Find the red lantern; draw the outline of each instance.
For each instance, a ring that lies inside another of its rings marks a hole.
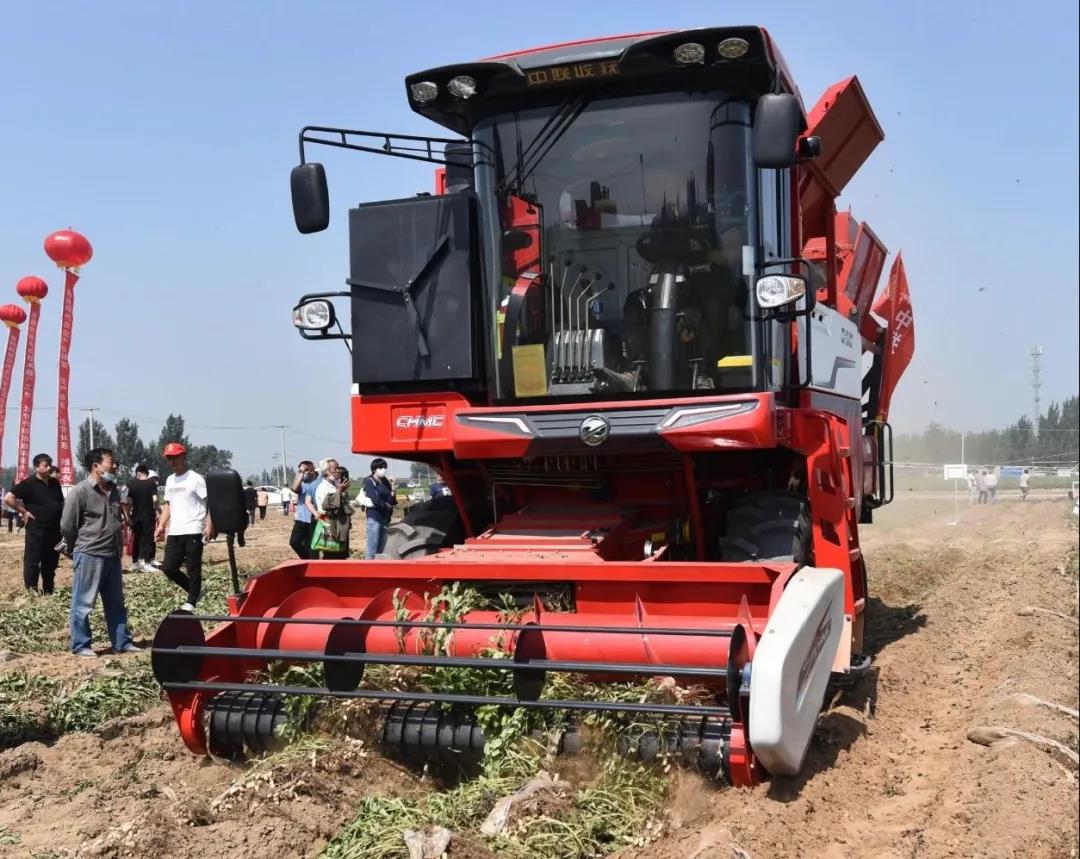
[[[44,242],[44,249],[47,254],[60,268],[77,270],[91,259],[93,252],[92,248],[86,237],[79,233],[69,229],[54,232],[47,237]]]
[[[36,378],[36,336],[42,301],[48,293],[48,286],[44,280],[35,276],[26,276],[17,282],[16,291],[29,306],[26,347],[24,353],[24,367],[22,381],[22,393],[20,405],[20,420],[18,446],[17,473],[16,480],[20,481],[29,475],[30,445],[31,426]],[[14,361],[14,344],[9,340],[7,357]],[[19,328],[12,328],[10,332],[13,336],[18,333]]]
[[[48,295],[48,286],[46,282],[40,278],[35,276],[28,276],[19,280],[16,287],[17,293],[29,304],[37,304]]]
[[[72,460],[68,408],[70,372],[69,356],[73,323],[74,288],[79,278],[80,268],[91,259],[93,251],[89,241],[82,234],[68,229],[52,233],[44,240],[44,249],[49,257],[66,272],[60,339],[57,420],[57,457],[61,483],[67,485],[74,484],[74,465]]]
[[[15,328],[25,322],[27,317],[25,311],[19,306],[15,304],[7,304],[0,306],[0,321],[10,328]]]

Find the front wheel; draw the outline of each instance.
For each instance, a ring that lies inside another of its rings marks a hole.
[[[724,537],[720,540],[721,560],[733,562],[756,561],[782,561],[808,565],[813,563],[812,536],[808,504],[803,496],[788,491],[766,491],[746,495],[738,499],[727,512],[727,525]]]
[[[411,508],[402,520],[387,527],[384,551],[376,557],[385,560],[406,560],[433,554],[443,548],[454,545],[465,539],[464,528],[452,497],[442,496]]]

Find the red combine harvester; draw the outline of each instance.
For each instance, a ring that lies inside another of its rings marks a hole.
[[[307,234],[328,226],[329,200],[324,167],[306,159],[313,144],[436,163],[436,193],[359,205],[349,211],[351,265],[347,291],[304,295],[292,313],[307,339],[344,339],[351,344],[353,451],[428,463],[452,492],[408,512],[376,561],[290,561],[249,580],[222,617],[173,612],[153,642],[153,663],[190,750],[225,755],[265,748],[282,718],[282,697],[299,693],[392,702],[384,739],[412,758],[453,762],[483,745],[469,709],[489,705],[577,712],[604,710],[682,720],[669,746],[694,748],[712,770],[738,786],[799,770],[832,677],[863,673],[867,579],[857,531],[892,494],[888,402],[913,346],[909,297],[900,260],[870,315],[887,251],[867,226],[836,210],[835,199],[884,136],[855,77],[831,87],[809,114],[772,39],[759,27],[733,27],[621,36],[558,45],[420,72],[404,81],[410,107],[459,136],[432,138],[321,127],[304,128],[291,184],[296,227]],[[704,704],[545,698],[552,673],[583,675],[593,682],[667,676],[709,690]],[[479,696],[430,687],[392,692],[363,684],[365,665],[506,671],[507,694]],[[323,664],[325,687],[275,685],[264,669],[272,662]],[[492,604],[448,617],[444,590],[457,582]],[[334,298],[350,299],[352,334],[339,323]]]

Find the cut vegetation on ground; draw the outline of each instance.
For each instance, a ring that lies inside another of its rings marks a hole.
[[[183,747],[149,670],[149,656],[110,656],[99,615],[93,629],[101,659],[87,663],[67,654],[67,593],[28,600],[20,591],[17,541],[0,541],[0,677],[0,856],[127,857],[236,854],[247,856],[407,857],[412,843],[448,830],[448,857],[567,857],[616,855],[622,859],[749,856],[1076,856],[1076,776],[1056,747],[994,733],[988,746],[967,739],[971,731],[986,727],[1048,739],[1066,750],[1077,751],[1076,525],[1057,502],[1008,503],[965,511],[959,526],[952,526],[951,500],[893,505],[863,534],[871,573],[870,630],[876,666],[863,684],[836,697],[821,719],[803,775],[744,792],[722,787],[667,759],[648,766],[614,753],[620,726],[595,716],[582,727],[584,751],[576,756],[552,755],[556,734],[534,734],[535,717],[489,709],[478,714],[492,749],[476,776],[453,784],[386,759],[377,744],[377,705],[301,699],[292,705],[281,751],[245,764],[194,758]],[[144,641],[181,596],[161,575],[125,576],[133,631]],[[259,559],[287,558],[288,522],[269,522],[252,542]],[[600,689],[629,700],[664,700],[687,691],[649,682]],[[370,671],[365,681],[396,689],[444,680],[418,671]],[[454,679],[460,691],[504,692],[505,674],[469,672]],[[218,566],[208,576],[207,610],[223,610],[228,575]],[[559,677],[559,694],[586,698],[599,692],[573,677]],[[475,597],[463,591],[447,611],[461,611]]]

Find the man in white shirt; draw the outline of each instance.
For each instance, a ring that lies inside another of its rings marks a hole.
[[[207,490],[204,478],[187,467],[187,449],[181,444],[174,442],[166,445],[162,454],[173,473],[166,480],[160,521],[155,533],[155,540],[160,540],[167,534],[162,570],[169,579],[187,592],[187,600],[179,607],[184,611],[193,612],[202,591],[202,557],[204,541],[209,541],[214,535],[212,522],[207,509]],[[186,575],[180,571],[181,566],[186,567]]]

